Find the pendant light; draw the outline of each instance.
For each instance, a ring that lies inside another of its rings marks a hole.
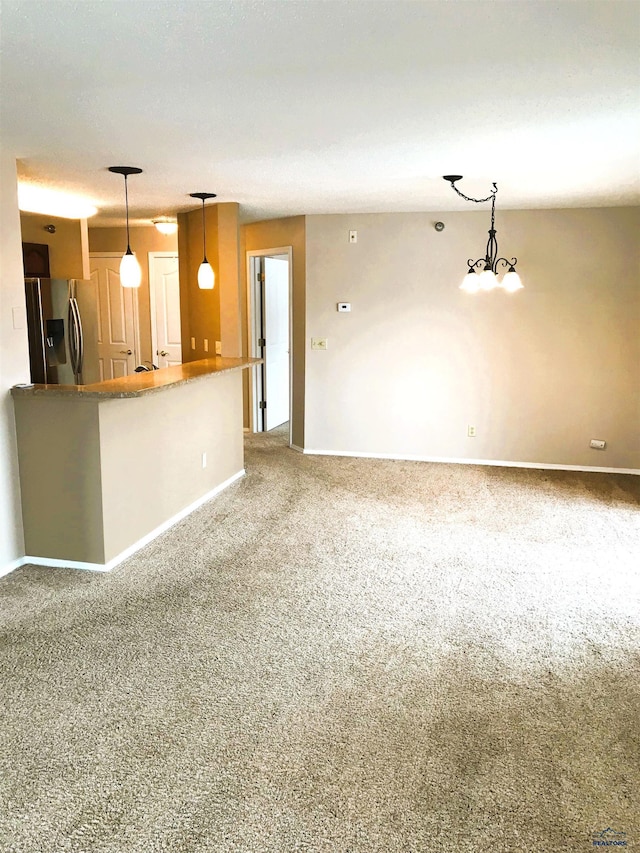
[[[491,226],[485,256],[475,261],[471,258],[467,262],[468,270],[459,289],[469,293],[476,293],[480,291],[489,291],[501,288],[508,292],[514,292],[524,287],[515,268],[518,258],[507,259],[498,257],[498,246],[495,225],[495,200],[498,189],[497,184],[493,182],[493,189],[490,195],[485,198],[479,199],[469,197],[462,193],[455,185],[463,177],[459,175],[448,175],[442,177],[448,182],[457,194],[466,200],[476,203],[491,201]],[[501,281],[497,279],[498,264],[502,264],[509,269]],[[476,268],[482,265],[482,271],[478,274]]]
[[[135,255],[131,250],[130,246],[129,225],[128,196],[127,177],[132,174],[140,174],[143,170],[137,167],[123,166],[111,166],[108,171],[124,175],[125,187],[126,222],[127,238],[127,249],[121,260],[120,267],[120,279],[122,287],[129,288],[139,288],[142,274],[140,265]]]
[[[205,200],[216,197],[216,193],[199,192],[194,193],[190,193],[190,197],[202,199],[202,216],[203,238],[203,260],[198,270],[197,280],[199,289],[209,290],[214,288],[215,281],[215,277],[213,269],[207,259],[206,250],[205,205]]]

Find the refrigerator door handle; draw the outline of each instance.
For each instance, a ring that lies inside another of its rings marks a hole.
[[[73,297],[69,299],[68,315],[69,333],[69,344],[71,363],[74,378],[77,385],[82,369],[83,346],[81,322],[76,300]]]
[[[77,369],[78,378],[82,376],[84,357],[84,339],[83,330],[80,312],[76,297],[74,295],[73,302],[76,319],[78,342]]]
[[[76,375],[77,355],[77,344],[76,337],[75,317],[73,309],[73,302],[70,297],[68,305],[68,331],[69,351],[72,369],[74,376]]]
[[[78,385],[82,371],[84,350],[82,325],[77,301],[75,297],[69,298],[69,326],[70,352],[73,372],[76,383]]]
[[[42,292],[40,279],[36,279],[37,305],[37,311],[36,326],[39,330],[39,337],[42,353],[42,368],[44,372],[44,382],[47,383],[48,373],[47,354],[45,344],[45,339],[44,318],[42,300]]]

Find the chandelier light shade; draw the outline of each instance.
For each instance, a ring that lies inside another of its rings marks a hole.
[[[498,189],[497,184],[493,183],[493,189],[487,198],[478,199],[469,197],[462,193],[456,186],[456,182],[463,178],[459,175],[447,175],[442,178],[449,182],[456,193],[467,201],[478,203],[491,201],[491,224],[485,257],[475,261],[471,259],[467,260],[468,270],[459,289],[469,293],[501,289],[512,293],[524,287],[516,270],[517,258],[508,259],[498,256],[498,246],[495,225],[495,200]],[[497,277],[499,264],[509,268],[501,280]],[[478,273],[479,266],[483,270]]]
[[[122,287],[129,288],[139,288],[141,281],[142,273],[140,265],[130,246],[128,199],[128,192],[127,179],[129,175],[142,173],[143,170],[137,167],[125,166],[111,166],[108,171],[123,175],[125,184],[126,227],[127,233],[127,248],[120,265],[120,280]]]
[[[203,260],[198,270],[197,279],[199,288],[205,290],[210,290],[214,288],[215,281],[215,277],[213,269],[207,259],[206,252],[206,237],[205,214],[204,208],[206,199],[216,198],[216,193],[197,192],[195,193],[190,193],[190,197],[201,199],[202,203],[202,217],[203,239]]]
[[[176,220],[166,216],[162,216],[152,220],[153,224],[160,233],[166,236],[172,235],[176,233],[178,228],[178,225]]]
[[[471,293],[476,293],[480,289],[479,284],[479,276],[474,270],[470,270],[464,278],[460,288],[466,292]]]

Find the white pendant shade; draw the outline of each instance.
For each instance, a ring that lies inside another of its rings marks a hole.
[[[214,289],[215,277],[214,272],[211,266],[207,261],[203,261],[198,270],[197,279],[199,288],[205,290]]]
[[[464,278],[462,284],[460,285],[460,289],[468,293],[476,293],[479,288],[479,275],[474,271],[470,271]]]
[[[517,272],[513,270],[507,272],[503,278],[502,285],[507,292],[514,292],[524,287]]]
[[[134,253],[128,252],[123,255],[120,265],[120,278],[121,286],[127,288],[136,288],[140,287],[142,273],[140,265]]]

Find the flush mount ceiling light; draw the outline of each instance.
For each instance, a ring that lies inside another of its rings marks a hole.
[[[108,171],[123,175],[125,184],[126,225],[127,235],[127,248],[125,253],[122,258],[120,265],[120,279],[122,287],[129,288],[136,288],[140,286],[142,276],[140,265],[135,255],[131,250],[130,246],[129,225],[128,194],[127,179],[129,175],[142,173],[142,169],[137,167],[123,166],[111,166]]]
[[[481,290],[489,291],[500,287],[508,292],[514,292],[523,288],[520,278],[515,269],[517,258],[512,258],[510,262],[506,258],[498,257],[498,248],[495,225],[495,200],[498,189],[496,183],[492,183],[493,189],[490,195],[485,198],[479,199],[471,198],[459,191],[455,184],[463,177],[459,175],[447,175],[442,178],[449,182],[456,193],[467,201],[481,203],[491,200],[491,224],[485,257],[475,261],[468,259],[468,271],[459,288],[470,293],[475,293]],[[501,280],[497,279],[498,267],[501,263],[509,269]],[[476,268],[482,265],[482,271],[479,275]]]
[[[215,282],[214,272],[206,257],[206,244],[205,213],[204,208],[206,199],[216,198],[216,193],[199,192],[194,193],[190,193],[190,197],[197,198],[202,200],[202,216],[203,238],[203,260],[198,270],[197,280],[199,288],[205,290],[213,289]]]
[[[29,212],[71,219],[85,219],[95,215],[99,210],[87,199],[64,192],[35,185],[19,182],[18,187],[18,199],[19,209],[24,212]]]
[[[177,222],[175,219],[166,216],[162,216],[152,220],[153,224],[160,233],[164,235],[172,235],[176,233],[178,227]]]

